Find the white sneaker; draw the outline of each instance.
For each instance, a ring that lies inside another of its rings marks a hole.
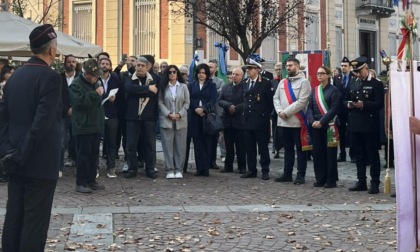
[[[181,172],[176,172],[174,176],[176,178],[180,178],[178,179],[183,178],[183,176]]]
[[[62,176],[62,171],[59,171],[59,175],[58,175],[60,179]]]
[[[166,177],[167,179],[171,179],[175,178],[175,176],[173,172],[169,172]]]
[[[99,178],[100,174],[99,173],[99,169],[97,169],[96,179],[97,178]]]
[[[71,167],[75,166],[75,162],[72,160],[67,161],[64,165],[66,167]]]
[[[129,168],[126,160],[124,163],[123,170],[122,168],[123,173],[127,173]]]
[[[115,169],[109,169],[107,172],[107,177],[110,178],[116,178],[117,176],[115,172]]]

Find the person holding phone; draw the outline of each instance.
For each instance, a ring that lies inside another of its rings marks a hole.
[[[349,111],[349,129],[351,136],[352,147],[354,148],[357,170],[357,175],[358,181],[354,186],[349,188],[349,191],[366,191],[370,194],[378,194],[380,181],[380,164],[378,148],[379,144],[379,133],[380,129],[379,116],[379,111],[384,107],[384,88],[382,83],[378,80],[372,77],[369,72],[368,61],[367,57],[360,57],[350,62],[357,79],[349,86],[345,96],[344,103]],[[366,165],[365,154],[368,159],[368,163],[370,163],[371,186],[368,191],[366,178]]]

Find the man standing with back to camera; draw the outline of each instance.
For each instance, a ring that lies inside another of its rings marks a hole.
[[[11,155],[6,155],[2,160],[3,166],[11,172],[8,187],[8,198],[6,215],[3,228],[2,245],[3,251],[44,251],[50,219],[53,198],[59,172],[60,162],[61,131],[62,97],[61,90],[62,86],[60,75],[51,69],[50,65],[54,62],[57,50],[57,36],[52,26],[47,24],[34,28],[29,37],[31,50],[33,55],[25,65],[16,71],[8,81],[4,97],[8,112],[8,130],[10,146],[13,151]]]

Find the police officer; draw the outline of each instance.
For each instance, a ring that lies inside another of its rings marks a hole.
[[[49,67],[54,61],[57,51],[57,36],[52,25],[46,24],[34,29],[29,35],[30,47],[33,56],[10,77],[6,86],[4,97],[8,113],[8,138],[13,154],[6,156],[2,161],[6,158],[10,159],[8,163],[15,168],[10,176],[8,187],[8,199],[2,237],[2,251],[44,251],[50,219],[53,199],[59,172],[60,164],[62,97],[62,86],[60,75]],[[2,146],[6,142],[1,142]]]
[[[346,147],[348,144],[346,140],[348,139],[347,134],[348,134],[347,127],[348,114],[349,112],[347,108],[347,103],[344,103],[345,94],[349,87],[355,80],[351,71],[350,60],[346,57],[344,57],[341,62],[341,70],[342,70],[341,74],[334,78],[334,84],[338,89],[340,93],[340,106],[337,115],[340,123],[338,127],[340,140],[340,152],[337,162],[346,162]],[[350,151],[350,158],[353,158],[352,148]]]
[[[366,152],[368,160],[371,165],[370,171],[371,179],[371,185],[368,191],[369,194],[375,194],[379,193],[380,175],[380,163],[378,150],[380,125],[379,122],[379,111],[384,105],[384,89],[380,81],[374,78],[370,75],[366,57],[360,57],[350,62],[357,79],[351,84],[346,92],[344,101],[345,105],[349,110],[349,129],[351,136],[352,147],[354,148],[357,170],[358,181],[354,186],[349,188],[349,191],[363,191],[367,190],[366,175],[366,163],[363,158]]]
[[[258,152],[260,155],[260,163],[262,170],[262,180],[269,180],[269,171],[270,159],[268,146],[270,136],[269,132],[270,122],[270,115],[273,108],[273,90],[271,82],[261,77],[260,73],[261,65],[256,61],[248,57],[246,68],[248,79],[244,87],[244,114],[245,142],[248,168],[248,172],[240,177],[243,178],[252,178],[257,176],[257,170],[256,166],[257,162],[257,144],[258,146]]]

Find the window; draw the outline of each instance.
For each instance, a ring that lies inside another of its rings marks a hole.
[[[342,28],[340,27],[336,27],[335,30],[336,43],[335,46],[335,61],[337,65],[338,66],[342,60],[343,56],[342,47],[343,47],[342,40],[343,35],[342,34]]]
[[[397,38],[396,34],[392,34],[392,33],[388,35],[388,56],[392,58],[395,58],[397,55]]]
[[[321,49],[319,45],[319,18],[317,14],[315,13],[308,13],[307,16],[308,20],[309,20],[307,24],[305,37],[306,43],[306,50],[317,50]]]
[[[92,3],[85,3],[83,4],[74,4],[73,9],[73,24],[72,35],[82,40],[87,42],[92,43]]]
[[[267,63],[277,63],[276,61],[278,54],[278,50],[276,44],[277,46],[278,41],[276,38],[270,37],[266,37],[268,38],[265,38],[261,45],[260,52],[261,50],[261,56],[266,62]]]
[[[135,0],[134,3],[134,18],[133,16],[134,36],[133,51],[135,55],[149,54],[154,55],[156,54],[155,48],[156,36],[156,32],[157,28],[156,23],[157,18],[156,13],[157,10],[156,5],[156,0]]]

